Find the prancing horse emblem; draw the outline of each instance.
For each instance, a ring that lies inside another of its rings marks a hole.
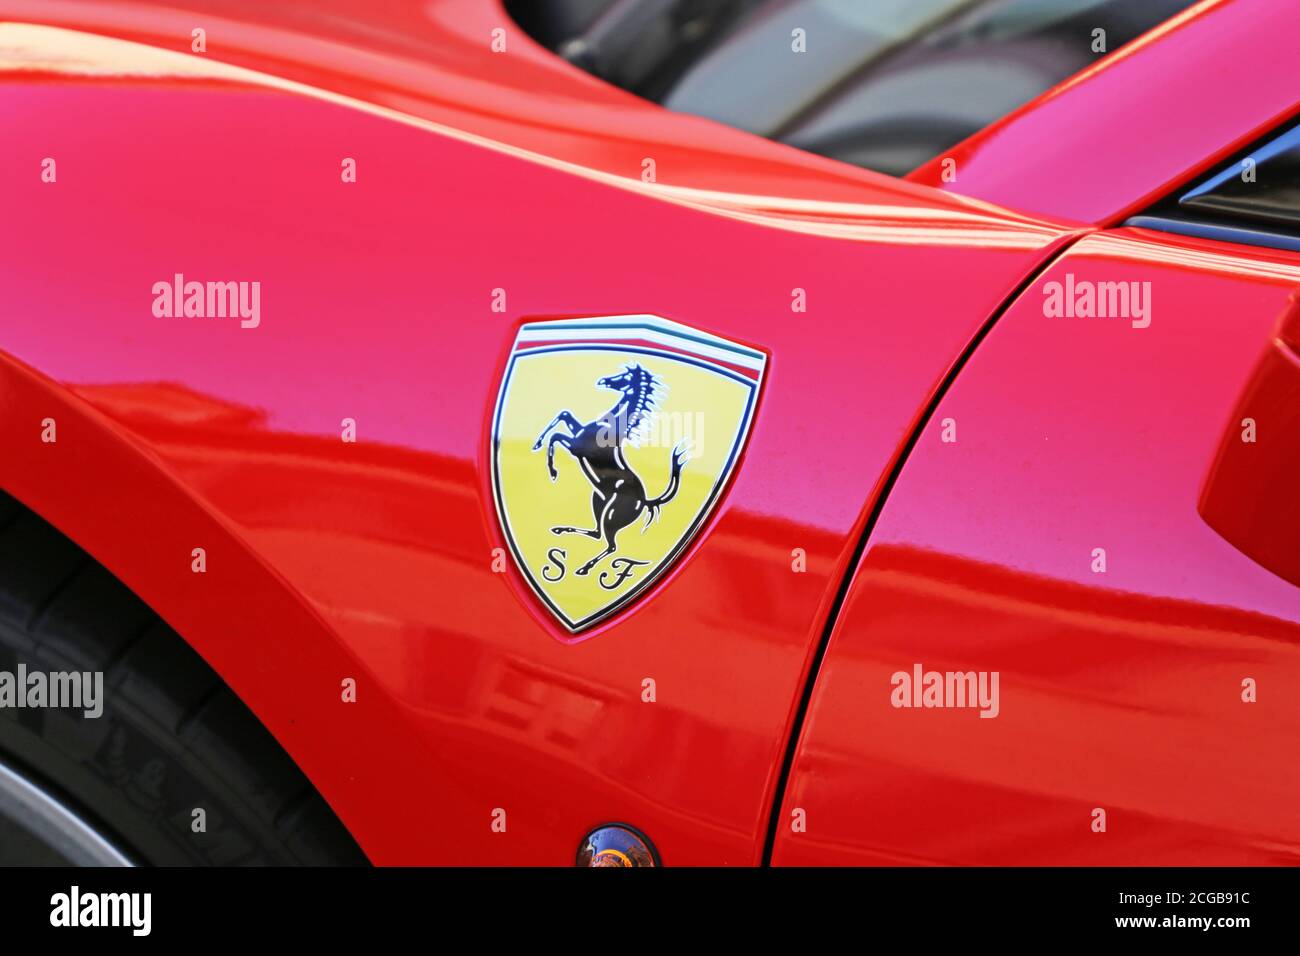
[[[505,367],[492,420],[489,449],[492,489],[503,541],[528,587],[570,633],[577,633],[613,615],[660,582],[702,527],[736,468],[754,418],[766,364],[765,353],[719,336],[649,314],[526,322],[519,327]],[[492,569],[505,571],[504,555],[494,551]]]
[[[655,412],[663,385],[640,364],[632,364],[616,375],[600,378],[596,387],[622,392],[621,397],[604,415],[584,425],[568,410],[561,411],[545,428],[533,446],[534,453],[547,444],[547,471],[553,483],[559,478],[554,461],[556,445],[562,446],[580,463],[583,473],[594,487],[591,504],[596,527],[590,529],[567,526],[552,526],[552,535],[577,534],[604,541],[605,548],[573,572],[581,577],[587,575],[597,563],[617,551],[617,534],[644,514],[647,528],[657,517],[659,510],[676,496],[689,452],[683,442],[673,449],[668,484],[661,495],[648,500],[643,482],[627,462],[623,452],[623,444],[641,434]],[[569,436],[555,431],[561,424],[570,430]]]

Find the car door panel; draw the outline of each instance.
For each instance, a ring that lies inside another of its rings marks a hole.
[[[1300,589],[1222,537],[1201,514],[1201,499],[1225,440],[1264,469],[1283,467],[1286,449],[1295,449],[1293,389],[1260,390],[1253,383],[1300,277],[1300,255],[1124,228],[1083,239],[1052,264],[999,319],[928,420],[870,535],[816,682],[778,823],[773,859],[776,864],[1295,864],[1300,857],[1300,773],[1292,756],[1300,733]],[[1149,320],[1053,315],[1051,282],[1075,290],[1110,282],[1149,283]],[[956,691],[968,673],[999,675],[997,708],[964,705]],[[944,677],[940,693],[901,700],[894,691],[910,687],[918,668]],[[1223,496],[1254,492],[1231,481]]]

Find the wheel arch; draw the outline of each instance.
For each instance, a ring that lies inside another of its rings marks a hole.
[[[363,706],[343,703],[340,688],[344,677],[366,686],[364,668],[323,618],[197,492],[180,481],[135,434],[66,388],[0,351],[0,479],[0,488],[59,530],[113,574],[172,627],[234,691],[299,766],[367,853],[374,853],[366,782],[385,772],[371,735],[391,729],[399,718],[388,700],[366,687]],[[202,547],[206,569],[196,572],[194,549]]]

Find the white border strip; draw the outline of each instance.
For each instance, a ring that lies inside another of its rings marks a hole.
[[[635,338],[675,347],[684,351],[757,371],[765,369],[767,356],[713,335],[684,327],[665,319],[650,315],[639,315],[580,319],[526,324],[519,329],[516,343],[573,340],[612,341]],[[698,339],[707,339],[731,348],[722,348],[702,343]],[[555,328],[555,324],[564,324],[567,328]]]

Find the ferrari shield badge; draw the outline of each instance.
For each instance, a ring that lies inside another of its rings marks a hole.
[[[521,326],[507,365],[494,414],[491,454],[493,488],[503,532],[521,572],[541,600],[571,632],[580,632],[629,604],[668,569],[701,526],[735,467],[752,421],[766,360],[762,352],[655,316],[641,315],[534,322]]]

